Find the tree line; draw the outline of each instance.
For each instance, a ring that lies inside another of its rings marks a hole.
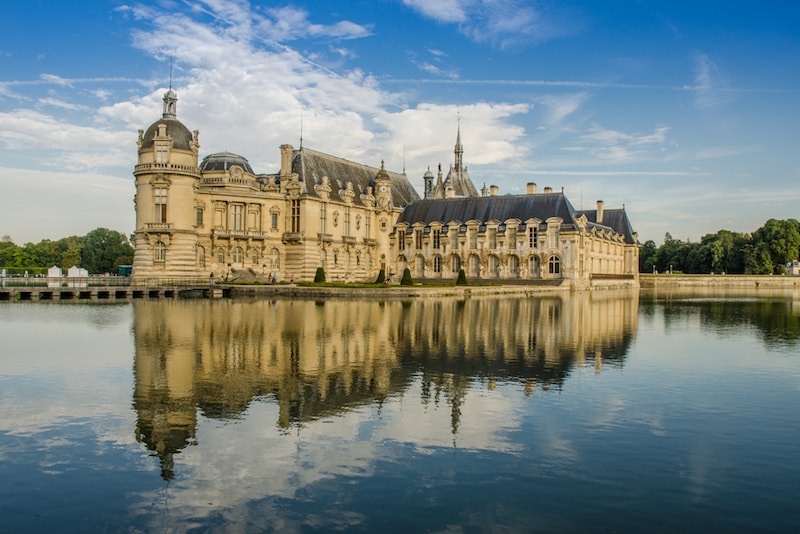
[[[668,232],[665,236],[664,243],[659,247],[652,239],[644,243],[640,250],[639,265],[641,273],[664,272],[680,272],[690,274],[786,274],[785,264],[797,259],[800,254],[800,221],[793,219],[779,220],[770,218],[763,226],[749,234],[721,230],[713,234],[704,235],[698,243],[686,242],[673,238]]]
[[[71,236],[54,241],[46,238],[38,243],[26,243],[20,246],[15,244],[9,235],[0,238],[0,269],[5,269],[8,274],[22,274],[26,272],[32,275],[45,274],[50,267],[57,266],[65,270],[73,266],[84,268],[91,274],[117,273],[119,266],[132,264],[134,249],[126,235],[106,228],[97,228],[82,236]]]

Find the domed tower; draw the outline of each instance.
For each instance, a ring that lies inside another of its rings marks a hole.
[[[155,122],[145,131],[139,130],[138,144],[138,160],[133,173],[135,178],[136,229],[134,239],[133,278],[153,277],[207,276],[198,268],[195,227],[197,218],[194,195],[200,176],[198,165],[198,131],[192,132],[177,119],[177,96],[170,86],[163,98],[163,111],[161,119]]]

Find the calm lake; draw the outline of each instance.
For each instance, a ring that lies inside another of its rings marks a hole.
[[[800,293],[706,294],[593,292],[524,298],[488,297],[393,300],[145,300],[122,303],[0,303],[0,532],[797,532],[800,525]]]

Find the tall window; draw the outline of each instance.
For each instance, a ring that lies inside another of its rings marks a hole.
[[[236,247],[233,252],[233,263],[243,264],[244,260],[244,256],[243,249],[240,247]]]
[[[460,271],[461,267],[461,260],[459,256],[457,255],[453,255],[451,262],[451,270],[453,273],[457,273]]]
[[[279,269],[280,263],[279,252],[277,248],[273,248],[271,252],[270,263],[271,268],[277,270],[275,269]]]
[[[556,226],[556,228],[549,228],[547,233],[548,237],[548,246],[552,249],[558,247],[559,237],[559,230]]]
[[[367,211],[365,217],[365,228],[366,236],[367,238],[371,238],[371,212]]]
[[[160,223],[167,223],[167,188],[157,188],[154,190],[155,210],[155,222]]]
[[[203,208],[196,208],[196,225],[198,226],[202,226],[203,224],[203,218],[204,212]]]
[[[257,249],[253,249],[252,252],[251,258],[252,262],[253,265],[257,265],[259,261],[259,254]]]
[[[278,212],[274,211],[272,212],[271,213],[271,229],[276,230],[278,227]]]
[[[548,272],[551,274],[560,274],[560,259],[556,256],[550,256],[548,263]]]
[[[221,247],[217,249],[217,263],[222,264],[226,263],[225,262],[225,253],[224,249]]]
[[[169,147],[166,145],[156,145],[156,163],[167,163],[169,160]]]
[[[300,223],[300,199],[293,199],[291,202],[291,233],[299,233],[301,228]]]
[[[397,236],[398,242],[398,250],[405,250],[405,238],[406,234],[404,229],[403,231],[398,232]]]
[[[232,204],[231,207],[231,230],[238,231],[243,230],[243,206],[240,204]]]
[[[441,273],[441,257],[437,255],[433,257],[433,269],[434,273]]]
[[[415,239],[415,247],[418,251],[422,249],[423,241],[423,231],[422,229],[418,229],[414,231]]]
[[[165,262],[166,258],[166,253],[167,247],[163,242],[159,241],[154,245],[154,262]]]
[[[441,230],[439,229],[433,229],[432,232],[433,249],[437,249],[436,250],[440,249],[441,239]],[[438,272],[440,271],[435,271]]]
[[[468,230],[469,236],[468,235],[469,244],[469,248],[475,250],[473,249],[477,249],[477,228],[471,228]]]
[[[197,264],[200,268],[205,266],[205,250],[203,246],[198,245],[196,249],[197,255]]]
[[[529,248],[533,249],[537,248],[538,238],[538,228],[535,226],[528,226],[528,236],[529,244],[528,242]]]
[[[488,239],[488,249],[497,249],[497,230],[498,229],[494,228],[487,229]]]
[[[349,206],[345,206],[344,210],[343,235],[346,236],[350,236],[350,210]]]
[[[517,227],[507,227],[506,232],[507,239],[507,243],[506,247],[511,250],[516,249],[517,231]]]
[[[322,202],[320,206],[320,223],[319,232],[325,235],[326,231],[327,221],[326,223],[327,215],[327,203]]]

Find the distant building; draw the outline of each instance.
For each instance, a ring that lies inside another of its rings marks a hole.
[[[404,174],[335,157],[303,147],[280,146],[281,169],[275,174],[256,174],[245,157],[228,152],[211,154],[199,161],[199,131],[192,132],[177,119],[177,95],[170,89],[164,94],[162,118],[138,135],[138,161],[134,171],[136,190],[133,278],[172,277],[263,279],[276,274],[279,280],[312,280],[318,267],[324,268],[328,280],[374,281],[380,269],[399,275],[407,266],[415,278],[454,279],[462,267],[469,277],[482,279],[567,281],[575,289],[638,278],[638,242],[624,209],[605,209],[601,200],[594,210],[575,210],[563,192],[555,193],[549,188],[537,194],[535,184],[528,184],[527,194],[499,196],[498,187],[482,188],[480,197],[463,163],[463,148],[459,126],[454,152],[455,161],[444,179],[440,166],[436,182],[430,170],[423,175],[424,201]]]
[[[800,276],[800,261],[796,260],[792,261],[787,263],[786,262],[785,267],[787,275]]]

